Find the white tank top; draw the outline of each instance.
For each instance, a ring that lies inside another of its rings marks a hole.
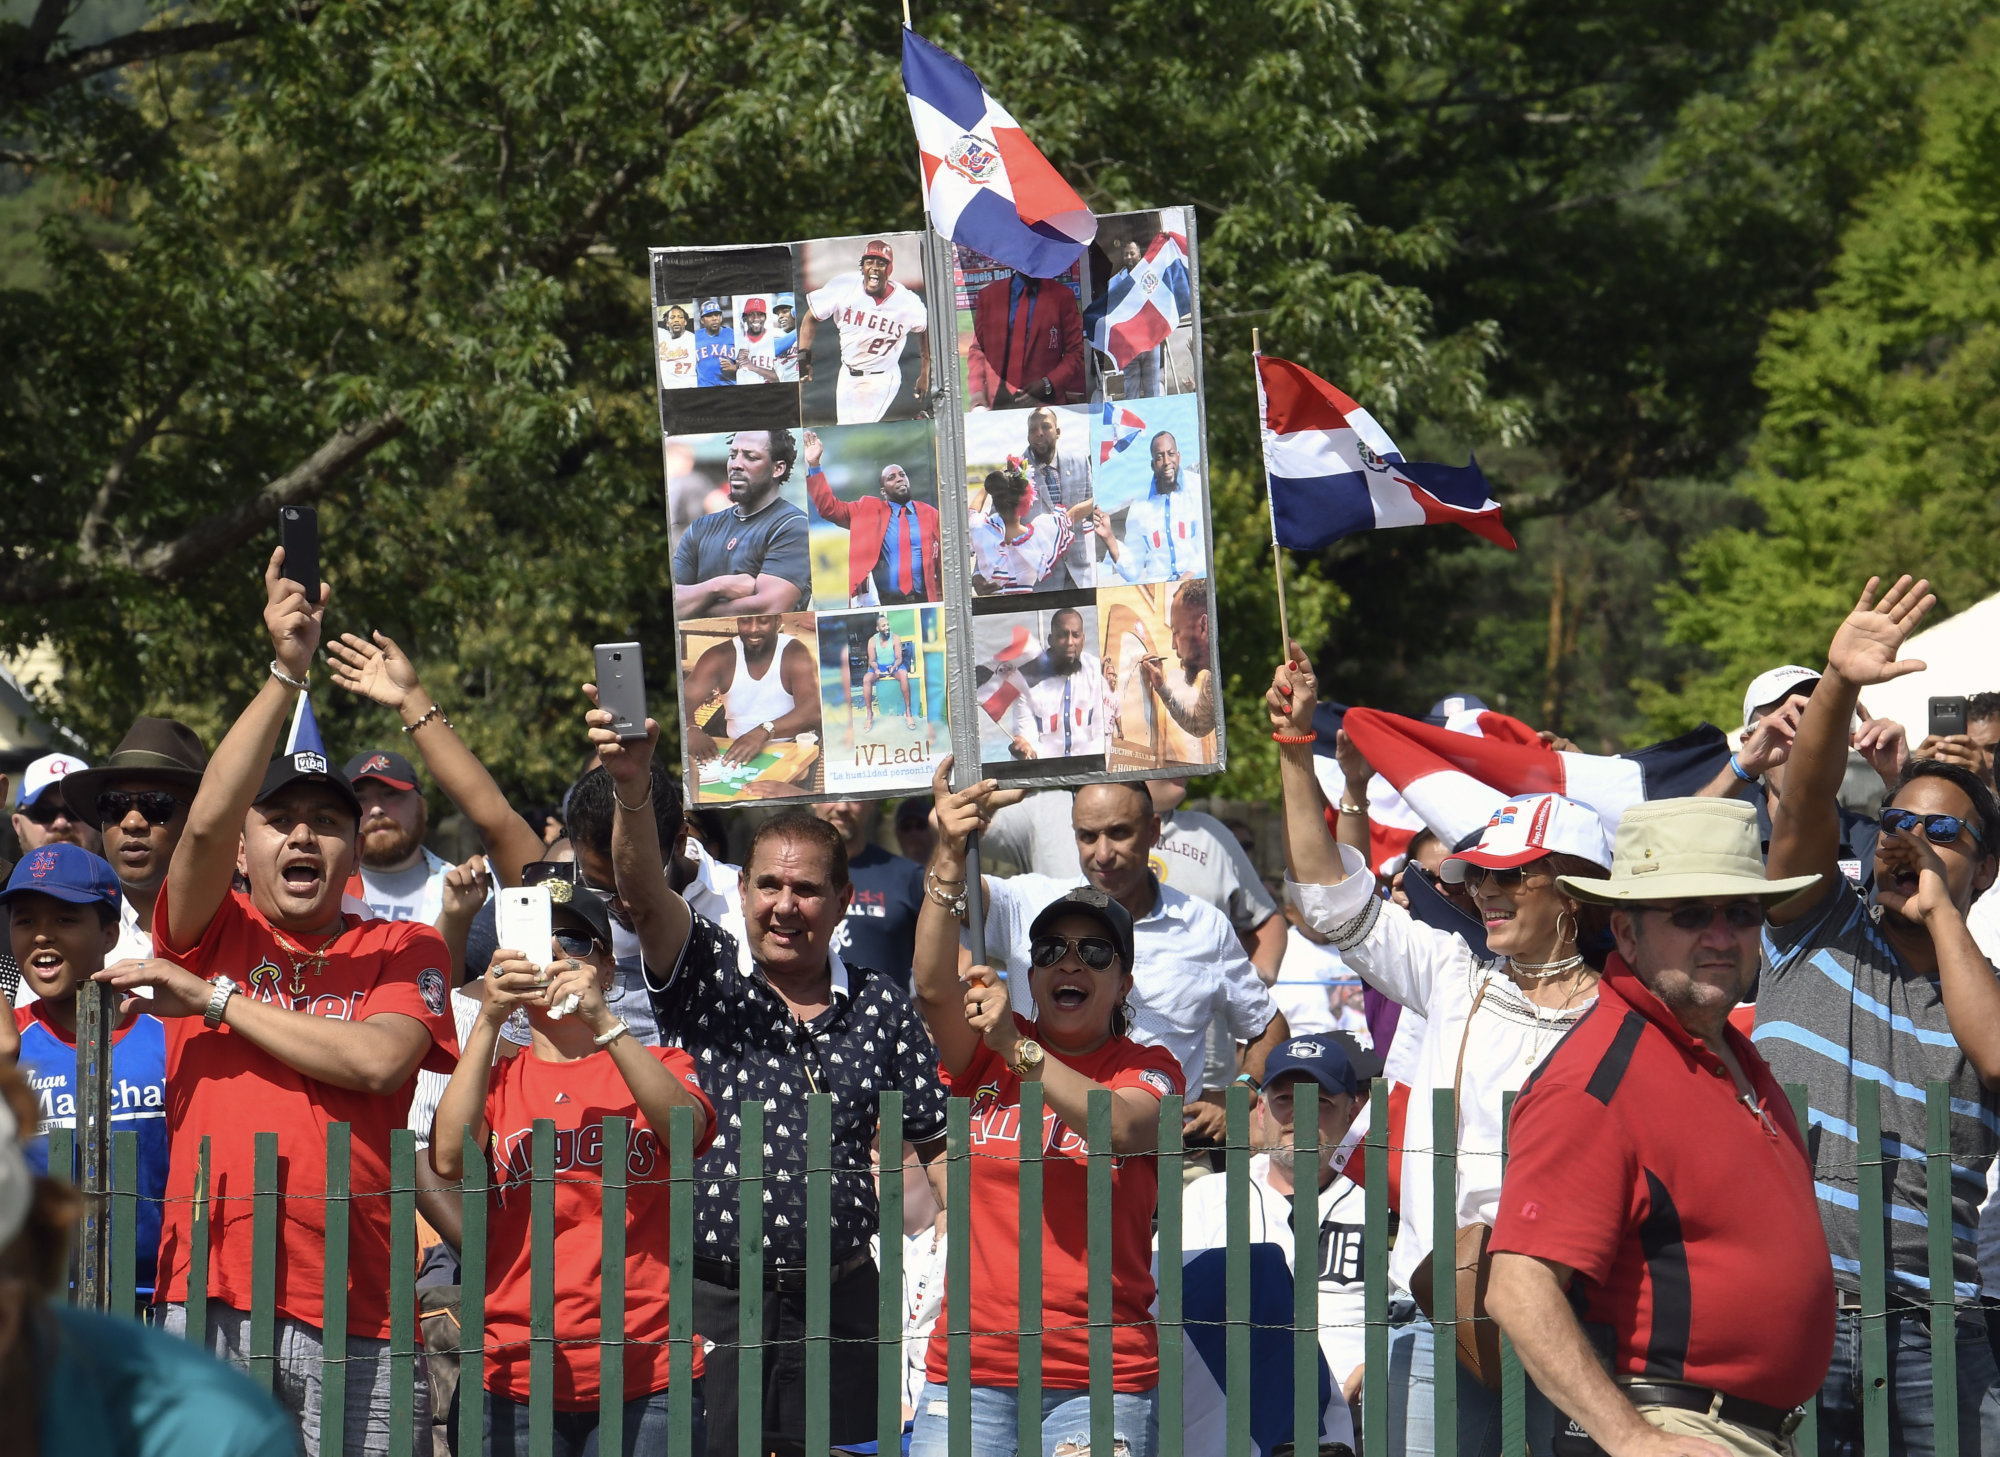
[[[752,676],[746,661],[741,637],[734,638],[735,667],[730,688],[726,696],[726,733],[732,740],[746,731],[790,713],[796,705],[794,697],[783,687],[782,663],[788,648],[795,638],[780,632],[772,659],[762,680]]]

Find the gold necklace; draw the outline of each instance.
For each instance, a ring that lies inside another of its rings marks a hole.
[[[273,937],[292,963],[292,977],[289,991],[294,995],[301,995],[305,990],[302,960],[310,964],[316,977],[324,972],[332,944],[345,932],[335,932],[320,949],[313,951],[295,945],[273,927]]]

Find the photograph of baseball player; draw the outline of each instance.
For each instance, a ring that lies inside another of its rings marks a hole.
[[[697,803],[725,803],[807,796],[822,788],[817,634],[812,613],[770,613],[681,623],[680,675],[684,750],[688,765],[687,782]]]
[[[678,621],[743,614],[805,611],[812,603],[810,535],[797,431],[747,429],[712,435],[669,438],[667,446],[669,528],[673,543],[674,610]]]
[[[662,427],[670,435],[706,434],[734,428],[780,428],[798,425],[799,401],[796,387],[739,393],[739,385],[787,384],[787,352],[796,346],[795,309],[789,315],[776,305],[795,298],[797,260],[790,244],[692,249],[655,249],[652,253],[652,290],[660,373]]]
[[[1081,322],[1092,360],[1092,400],[1138,400],[1198,389],[1194,332],[1194,267],[1188,211],[1181,207],[1121,214],[1099,214],[1097,236],[1087,256],[1089,288]]]
[[[961,381],[967,410],[1034,408],[1039,405],[1081,404],[1091,399],[1080,301],[1083,280],[1079,263],[1057,278],[1034,278],[1020,274],[972,249],[955,246]]]
[[[923,420],[801,430],[801,463],[810,510],[814,598],[822,607],[903,606],[942,600],[941,526],[938,508],[933,424]]]
[[[974,595],[991,596],[1091,588],[1098,580],[1091,526],[1096,512],[1090,451],[1092,412],[1087,408],[1039,407],[1030,411],[976,412],[965,417],[967,472]]]
[[[1217,760],[1216,729],[1219,715],[1208,581],[1196,579],[1182,582],[1100,588],[1097,593],[1100,651],[1114,704],[1106,750],[1106,768],[1112,772],[1214,764]]]
[[[1115,707],[1099,653],[1098,608],[1088,605],[976,617],[974,631],[982,771],[1000,778],[1015,773],[1083,773],[1102,768],[1110,715]]]
[[[888,419],[916,419],[930,414],[930,346],[922,269],[923,234],[907,233],[809,241],[799,246],[804,308],[798,314],[798,357],[802,387],[802,420],[812,424],[866,424]]]
[[[825,786],[829,794],[889,793],[927,785],[938,755],[948,751],[944,628],[941,608],[927,605],[819,616],[821,710],[826,731]]]
[[[1207,576],[1208,509],[1201,446],[1199,395],[1181,395],[1102,406],[1096,413],[1093,484],[1097,510],[1088,526],[1095,539],[1098,585],[1178,581]]]

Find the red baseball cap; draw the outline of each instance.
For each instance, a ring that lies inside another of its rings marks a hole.
[[[766,300],[760,297],[751,297],[744,302],[741,312],[746,315],[753,313],[768,313]]]
[[[865,246],[861,257],[865,259],[870,257],[879,258],[886,262],[893,264],[893,252],[889,244],[881,239],[873,239]]]
[[[1462,883],[1466,864],[1495,869],[1518,867],[1553,853],[1569,854],[1609,869],[1612,851],[1599,814],[1592,808],[1558,794],[1546,793],[1514,797],[1494,812],[1475,847],[1453,854],[1440,865],[1440,878],[1450,884]]]

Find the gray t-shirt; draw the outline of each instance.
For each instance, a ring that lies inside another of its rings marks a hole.
[[[2000,1144],[2000,1095],[1985,1088],[1950,1032],[1938,979],[1915,973],[1885,939],[1875,922],[1879,912],[1843,879],[1805,917],[1766,931],[1753,1040],[1781,1083],[1804,1083],[1808,1093],[1808,1148],[1836,1285],[1849,1292],[1860,1291],[1856,1081],[1879,1079],[1890,1291],[1921,1299],[1928,1297],[1928,1221],[1925,1211],[1926,1084],[1941,1079],[1949,1086],[1954,1282],[1962,1300],[1980,1293],[1974,1237],[1988,1169]]]
[[[796,610],[810,608],[811,581],[808,520],[805,512],[778,496],[746,520],[738,517],[731,507],[698,518],[685,532],[674,554],[673,575],[676,585],[688,586],[730,574],[775,575],[799,586],[801,594]],[[716,611],[729,616],[725,602]]]
[[[1240,934],[1249,934],[1278,912],[1241,845],[1219,820],[1199,812],[1177,811],[1161,816],[1162,835],[1151,857],[1152,868],[1162,883],[1221,910]],[[1064,789],[1040,792],[996,813],[981,844],[1035,874],[1070,880],[1083,874],[1072,825],[1073,793]]]

